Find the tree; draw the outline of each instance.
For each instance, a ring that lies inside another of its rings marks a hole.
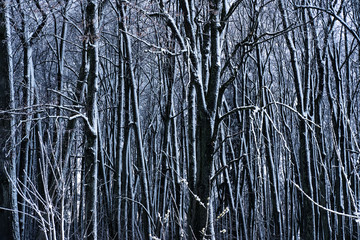
[[[0,85],[4,92],[0,98],[0,107],[1,111],[0,118],[0,134],[2,138],[0,142],[0,173],[1,177],[0,184],[2,198],[0,204],[1,208],[0,213],[0,225],[1,223],[0,235],[2,239],[19,239],[20,236],[16,185],[16,171],[15,130],[15,118],[11,112],[15,105],[13,71],[13,58],[11,37],[10,20],[9,11],[10,13],[10,2],[5,0],[0,2],[0,81]]]
[[[0,186],[3,194],[0,217],[7,239],[259,239],[359,239],[359,185],[358,164],[360,148],[358,143],[359,127],[359,9],[354,0],[333,1],[229,0],[189,1],[52,0],[8,1],[3,0],[0,17],[1,56],[0,83],[6,94],[0,95],[0,181]]]
[[[87,39],[86,43],[89,65],[89,74],[87,80],[86,114],[85,135],[84,163],[85,189],[86,207],[85,205],[86,217],[85,216],[86,228],[85,237],[89,239],[98,239],[98,215],[97,211],[98,207],[98,141],[98,110],[97,106],[99,82],[99,65],[98,42],[98,38],[99,34],[98,30],[99,26],[99,6],[97,1],[88,1],[86,8],[86,26],[85,35]]]

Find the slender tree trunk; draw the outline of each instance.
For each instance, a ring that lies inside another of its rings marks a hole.
[[[0,201],[0,207],[8,209],[10,210],[0,209],[0,239],[20,239],[20,233],[16,184],[17,180],[15,134],[15,119],[12,113],[7,114],[0,114],[0,136],[2,136],[0,142],[0,190],[1,194]],[[10,16],[10,1],[6,0],[1,0],[0,3],[0,87],[4,93],[0,95],[0,111],[15,109],[13,70],[13,59],[11,41]]]
[[[143,234],[145,239],[149,239],[152,233],[151,220],[151,215],[150,202],[151,202],[149,190],[149,185],[147,173],[147,165],[145,161],[144,151],[142,139],[142,135],[140,123],[140,118],[138,100],[138,94],[135,83],[135,76],[133,70],[133,66],[132,51],[131,42],[127,33],[127,29],[125,21],[126,18],[123,3],[120,3],[119,7],[120,7],[119,11],[121,15],[121,20],[120,27],[123,34],[125,53],[125,59],[127,79],[130,92],[131,104],[132,112],[134,123],[134,131],[136,142],[136,146],[138,166],[140,167],[141,178],[140,182],[142,190],[141,191],[142,210],[142,214]]]
[[[122,188],[126,187],[126,180],[122,181],[122,177],[125,179],[128,174],[122,171],[126,169],[126,163],[127,159],[123,160],[122,148],[124,150],[124,132],[122,127],[124,126],[124,109],[125,94],[124,92],[125,82],[123,66],[124,66],[123,57],[123,43],[122,34],[120,31],[118,34],[118,49],[119,53],[118,60],[118,77],[117,75],[118,83],[117,91],[118,89],[117,117],[117,126],[116,133],[117,131],[116,142],[116,158],[117,160],[115,164],[116,168],[115,167],[114,198],[113,202],[118,204],[114,204],[114,210],[117,212],[115,221],[116,225],[116,231],[117,239],[121,239],[122,235],[121,233],[123,229],[127,232],[126,225],[122,225],[121,218],[126,216],[127,209],[124,211],[121,206],[125,203],[125,205],[127,201],[122,201],[121,197],[125,193],[126,189],[123,193]],[[118,21],[118,25],[120,28],[120,24]],[[120,15],[118,12],[118,18]]]
[[[24,26],[24,37],[26,42],[24,48],[24,82],[25,88],[23,89],[24,105],[26,114],[22,117],[23,122],[22,133],[22,140],[20,148],[20,162],[19,166],[20,180],[23,186],[23,190],[26,194],[28,185],[30,153],[29,152],[31,138],[32,134],[31,130],[32,122],[32,107],[34,99],[33,97],[34,85],[33,87],[34,82],[32,54],[32,47],[29,43],[27,26]],[[24,200],[20,198],[21,206],[21,215],[20,224],[22,237],[26,239],[25,232],[25,225],[27,224],[26,209],[26,205]]]
[[[98,201],[98,121],[98,111],[97,106],[99,83],[99,64],[98,41],[99,34],[98,25],[98,18],[99,20],[98,12],[99,10],[97,0],[90,0],[87,2],[86,13],[86,19],[87,27],[86,31],[87,43],[87,48],[89,60],[89,73],[87,81],[87,92],[86,107],[87,119],[85,131],[85,140],[86,138],[84,155],[85,167],[85,195],[86,199],[85,206],[86,231],[85,235],[87,239],[98,239],[98,207],[97,209]]]
[[[303,117],[308,118],[308,112],[309,90],[310,91],[308,69],[309,71],[309,62],[305,62],[305,76],[303,80],[300,73],[299,62],[293,39],[290,33],[285,33],[285,40],[290,53],[292,70],[294,77],[294,83],[298,100],[298,105],[297,110]],[[301,171],[300,182],[302,190],[311,197],[313,197],[312,178],[310,152],[310,143],[309,132],[305,120],[299,118],[299,162]],[[300,193],[299,194],[299,202],[301,205],[301,214],[300,235],[302,239],[314,239],[316,235],[315,226],[314,207],[310,200]],[[279,0],[278,2],[283,22],[284,29],[288,27],[288,17],[284,7],[283,0]],[[305,49],[305,61],[309,61],[307,54],[308,54],[309,49]],[[307,46],[308,36],[305,36],[305,47]],[[304,34],[308,34],[306,29]],[[306,81],[303,84],[302,80]]]
[[[267,115],[263,116],[266,119],[262,119],[263,124],[261,132],[263,136],[265,147],[265,158],[267,167],[269,172],[270,186],[271,203],[272,207],[272,212],[270,217],[272,233],[270,233],[275,235],[273,236],[281,240],[283,236],[282,225],[281,207],[279,195],[277,172],[278,168],[276,167],[275,162],[273,156],[272,135],[268,117],[273,121],[273,120],[270,108]],[[260,50],[257,46],[256,50],[257,56],[257,63],[259,82],[259,88],[261,92],[261,105],[264,106],[268,103],[268,91],[265,87],[265,81],[263,71],[264,66],[263,65]]]

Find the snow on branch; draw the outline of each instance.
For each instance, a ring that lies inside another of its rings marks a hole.
[[[315,205],[320,208],[330,213],[332,213],[338,215],[355,219],[359,219],[359,216],[350,214],[348,214],[336,211],[323,206],[312,199],[309,195],[304,192],[301,187],[290,179],[289,178],[289,182],[291,182],[301,193]]]
[[[358,42],[360,45],[360,37],[345,21],[335,13],[333,9],[325,9],[317,6],[307,5],[295,5],[296,8],[303,8],[312,9],[324,12],[335,18],[337,20],[349,31]]]

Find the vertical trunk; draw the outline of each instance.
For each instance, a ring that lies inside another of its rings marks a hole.
[[[203,86],[202,79],[203,74],[207,74],[201,72],[202,69],[199,63],[201,56],[197,48],[194,25],[192,14],[194,7],[191,3],[184,1],[180,2],[184,17],[184,23],[186,35],[190,41],[189,61],[191,61],[192,67],[190,70],[190,86],[194,86],[196,90],[196,108],[198,112],[196,119],[197,126],[196,147],[197,152],[196,163],[196,178],[194,191],[196,195],[192,199],[190,205],[190,222],[189,235],[199,239],[208,237],[215,238],[214,232],[211,191],[211,187],[210,178],[213,174],[214,152],[215,141],[214,134],[214,129],[215,113],[217,110],[218,97],[220,81],[220,69],[221,65],[220,58],[221,51],[220,44],[220,20],[221,0],[209,1],[210,29],[210,64],[211,62],[208,84],[206,93]],[[195,117],[193,114],[190,120],[194,122]],[[208,55],[204,53],[204,58]]]
[[[68,121],[64,130],[61,144],[62,148],[61,154],[62,166],[63,171],[62,172],[61,180],[62,184],[66,184],[69,172],[71,156],[74,146],[77,142],[76,135],[76,130],[78,119],[79,118],[75,118]],[[79,100],[79,102],[83,102],[85,97],[85,92],[86,80],[88,76],[89,70],[89,64],[87,50],[86,41],[83,41],[82,59],[81,64],[78,81],[76,86],[75,93],[75,99]],[[74,179],[75,179],[73,188],[76,192],[74,194],[73,212],[74,220],[72,224],[73,228],[74,235],[78,236],[79,232],[78,210],[77,206],[78,192],[78,171],[75,171],[74,175]],[[53,195],[55,189],[53,187],[56,183],[54,174],[50,170],[49,179],[50,194]],[[76,169],[82,169],[82,165],[77,163],[78,160],[75,160],[74,163]]]
[[[118,60],[118,77],[117,75],[118,83],[118,87],[117,120],[117,126],[116,130],[117,134],[116,139],[116,160],[115,167],[114,198],[114,205],[116,213],[116,221],[115,219],[116,226],[114,234],[118,236],[117,239],[121,240],[121,232],[123,228],[126,233],[127,229],[123,227],[127,225],[122,226],[121,222],[122,212],[123,210],[121,209],[122,203],[121,197],[124,192],[122,192],[123,186],[126,186],[126,182],[121,179],[126,177],[125,171],[122,176],[122,170],[126,168],[126,160],[127,159],[123,160],[122,148],[125,148],[123,143],[124,139],[123,140],[124,135],[122,130],[123,124],[124,112],[126,113],[128,111],[124,111],[124,84],[123,57],[123,41],[121,31],[118,34],[118,49],[119,53]],[[120,24],[118,21],[118,26],[120,29]],[[124,212],[126,213],[126,209]]]
[[[65,54],[66,42],[68,25],[67,21],[68,13],[69,0],[65,0],[65,5],[63,9],[62,8],[63,14],[63,26],[62,24],[60,39],[55,39],[56,44],[57,56],[57,74],[56,78],[57,84],[57,90],[62,93],[64,86],[64,80],[63,78],[64,74]],[[56,127],[54,133],[54,145],[57,150],[57,156],[62,156],[63,147],[62,145],[63,141],[62,137],[63,131],[63,120],[57,118]],[[63,106],[63,98],[61,94],[58,94],[57,98],[57,102],[58,106]],[[57,116],[62,116],[63,112],[60,107],[56,111]],[[55,17],[54,15],[54,21],[56,21]],[[55,30],[55,34],[57,34],[56,29]],[[66,170],[64,174],[66,176]]]
[[[127,234],[135,232],[133,225],[134,221],[134,216],[132,215],[133,203],[129,200],[131,197],[133,192],[132,187],[133,182],[131,162],[129,157],[130,137],[130,100],[129,87],[126,81],[124,79],[124,142],[122,150],[121,169],[121,195],[119,196],[121,205],[119,210],[121,219],[119,229],[120,236],[125,239],[133,239]],[[124,200],[121,199],[124,198]]]
[[[86,31],[87,43],[87,48],[89,60],[89,73],[87,81],[87,89],[88,87],[86,105],[87,121],[85,131],[85,140],[86,138],[84,154],[85,169],[85,190],[86,204],[85,208],[86,220],[86,231],[85,235],[87,239],[97,239],[98,235],[98,217],[97,208],[98,194],[97,196],[98,188],[97,184],[98,178],[98,114],[97,105],[99,82],[99,68],[98,41],[98,5],[97,0],[90,0],[87,2],[86,13],[86,19],[87,27]]]
[[[34,1],[38,9],[42,15],[42,20],[33,33],[31,33],[29,28],[28,17],[24,10],[23,2],[17,0],[21,17],[21,23],[22,27],[20,37],[23,48],[24,79],[23,81],[24,85],[23,92],[23,106],[27,109],[23,112],[27,113],[22,118],[23,123],[22,132],[22,139],[20,147],[19,179],[22,184],[22,191],[26,194],[28,186],[28,177],[31,176],[30,171],[29,164],[31,160],[30,147],[33,136],[31,129],[33,117],[33,111],[32,106],[34,102],[34,86],[35,82],[33,58],[33,48],[34,42],[39,36],[47,21],[46,15],[41,8],[38,1]],[[26,215],[27,205],[23,199],[19,197],[19,206],[21,206],[20,215],[20,230],[21,238],[28,238],[29,231],[26,231],[25,228],[29,219]]]
[[[308,108],[309,92],[310,88],[309,83],[309,78],[308,74],[309,62],[305,62],[305,75],[303,80],[301,77],[298,58],[293,39],[288,31],[285,35],[286,44],[289,50],[292,70],[294,78],[294,83],[296,91],[298,104],[297,110],[306,118],[308,117]],[[310,152],[310,143],[309,132],[305,120],[299,118],[299,162],[301,171],[300,182],[303,191],[311,197],[313,197],[312,180]],[[315,239],[316,234],[315,229],[314,206],[305,196],[301,195],[299,197],[299,202],[301,205],[301,218],[300,235],[302,239]],[[284,28],[288,28],[288,17],[284,7],[283,0],[278,1]],[[305,49],[305,60],[308,61],[307,57],[308,49]],[[308,40],[306,35],[305,36],[305,48]],[[305,79],[305,83],[301,82]]]
[[[180,3],[182,8],[185,20],[185,28],[186,34],[190,41],[191,50],[189,54],[189,59],[192,63],[193,69],[191,69],[191,84],[194,84],[196,91],[196,108],[198,112],[196,119],[197,127],[196,145],[197,149],[196,167],[197,168],[194,193],[198,196],[192,198],[190,205],[190,230],[189,235],[193,236],[197,239],[201,239],[209,237],[215,239],[213,216],[213,210],[211,193],[212,189],[210,179],[213,174],[214,152],[215,143],[214,130],[214,125],[217,108],[220,80],[221,55],[220,38],[220,20],[221,0],[209,1],[210,29],[210,64],[211,62],[207,92],[205,92],[202,82],[202,78],[201,67],[199,63],[200,54],[196,47],[195,34],[191,17],[191,13],[189,4],[183,1]]]
[[[62,143],[65,141],[62,139],[63,133],[63,120],[58,119],[56,124],[58,128],[55,128],[54,137],[54,145],[56,149],[56,159],[62,159],[63,164],[60,163],[62,171],[61,182],[60,187],[61,197],[60,195],[62,205],[61,208],[61,212],[64,213],[70,211],[70,209],[66,209],[65,204],[67,193],[69,190],[66,184],[69,172],[70,172],[69,160],[69,156],[71,148],[71,145],[66,145],[68,151],[62,152],[64,151]],[[57,78],[58,90],[61,94],[64,87],[63,78],[64,72],[65,52],[67,32],[67,13],[69,1],[66,0],[65,5],[63,11],[64,16],[63,21],[63,25],[61,31],[61,35],[60,44],[57,44],[57,62],[58,66],[57,73]],[[61,238],[64,239],[65,230],[66,226],[65,217],[62,217],[60,223]],[[58,106],[63,106],[63,98],[59,93],[57,101]],[[61,116],[64,115],[62,110],[59,107],[57,110],[57,116]],[[69,132],[73,130],[69,130],[64,134],[68,141],[69,136]],[[76,120],[72,120],[75,127]]]
[[[141,193],[141,199],[143,207],[142,215],[143,233],[145,239],[149,239],[152,233],[152,229],[150,220],[152,216],[147,214],[151,214],[150,203],[149,185],[148,180],[147,171],[147,167],[144,154],[144,150],[142,140],[142,135],[141,131],[139,110],[138,99],[138,94],[135,83],[135,78],[133,70],[132,49],[130,40],[127,34],[127,29],[125,21],[126,18],[123,3],[120,3],[120,8],[121,20],[120,27],[123,33],[124,44],[125,52],[126,71],[128,84],[130,92],[131,103],[133,120],[134,120],[134,130],[136,142],[137,159],[139,168],[141,172],[141,176],[140,183],[142,188]]]
[[[36,160],[32,164],[34,167],[34,180],[31,181],[36,182],[36,189],[39,195],[37,198],[44,199],[44,202],[38,204],[41,206],[38,206],[39,210],[48,214],[42,214],[42,218],[53,219],[54,215],[52,210],[45,207],[54,203],[49,196],[47,178],[48,180],[48,173],[47,169],[50,168],[49,164],[45,157],[47,153],[48,154],[43,137],[44,134],[42,124],[42,117],[40,113],[36,113],[35,116],[36,122],[35,127],[34,142],[35,140],[34,148],[36,149],[35,154],[36,156],[32,158]],[[38,227],[35,229],[38,235],[44,235],[49,236],[49,239],[57,239],[56,231],[59,230],[61,237],[65,238],[62,224],[59,229],[56,229],[55,223],[50,220],[47,226],[44,222]],[[59,217],[63,223],[64,215],[63,206],[64,200],[60,206]],[[36,105],[39,104],[39,94],[40,93],[36,92],[35,103]],[[54,229],[51,231],[45,231],[43,230],[51,226]],[[28,191],[31,192],[31,190]]]
[[[188,161],[189,168],[188,171],[188,177],[189,187],[191,191],[195,191],[196,174],[198,166],[196,164],[196,116],[195,95],[195,89],[192,83],[191,82],[189,87],[188,94],[188,106],[189,110],[188,117],[188,129],[187,127],[188,135],[188,156],[189,154]]]
[[[0,142],[0,190],[2,197],[0,197],[0,207],[10,209],[13,211],[0,210],[0,236],[4,239],[20,239],[20,234],[17,197],[16,181],[17,177],[16,172],[16,159],[15,136],[15,120],[13,115],[9,113],[7,114],[0,114],[0,135],[2,136]],[[0,3],[0,86],[4,94],[1,94],[0,99],[0,110],[15,109],[14,96],[13,67],[12,56],[10,21],[9,9],[10,5],[10,1],[6,0],[1,0]],[[4,146],[9,143],[8,147]]]
[[[325,72],[325,61],[327,58],[328,39],[331,29],[325,29],[325,35],[324,39],[323,52],[321,50],[317,32],[314,19],[310,10],[308,12],[310,19],[311,35],[314,40],[315,53],[315,57],[317,65],[317,79],[318,91],[314,101],[314,121],[319,125],[321,125],[323,121],[322,111],[323,109],[323,97],[325,89],[326,83],[327,74]],[[328,165],[326,159],[326,152],[324,138],[324,132],[322,128],[315,128],[315,136],[319,147],[317,156],[324,165],[319,167],[319,176],[316,180],[320,182],[320,189],[316,189],[319,193],[319,200],[321,205],[324,206],[329,207],[329,199],[326,188],[329,184],[327,177],[328,174],[327,169]],[[329,213],[321,209],[320,210],[320,221],[319,225],[321,226],[322,232],[324,239],[330,239],[330,233],[331,227],[329,223]],[[329,17],[327,24],[327,27],[330,27],[331,21]]]
[[[178,217],[178,222],[176,223],[175,230],[175,239],[184,239],[183,220],[185,219],[183,218],[184,212],[184,204],[182,200],[183,193],[181,187],[180,183],[181,181],[181,162],[180,164],[181,159],[179,155],[178,142],[178,136],[176,118],[172,118],[171,121],[172,133],[171,131],[172,153],[173,151],[172,157],[173,155],[172,168],[172,175],[174,183],[175,197],[176,200],[174,209],[177,209]],[[174,115],[174,110],[172,106],[172,115]]]
[[[211,189],[210,178],[213,174],[213,162],[214,142],[212,141],[211,128],[210,118],[203,113],[199,114],[198,118],[199,124],[201,121],[201,127],[197,135],[198,144],[197,145],[198,152],[197,163],[197,168],[198,170],[196,176],[195,189],[195,193],[197,197],[194,196],[191,201],[190,208],[190,221],[192,234],[194,234],[195,239],[202,239],[208,237],[213,237],[209,224],[210,218],[210,211],[209,207],[211,203],[211,198],[210,193]]]
[[[175,169],[171,166],[172,158],[168,157],[169,153],[172,147],[171,142],[171,137],[170,133],[171,127],[171,118],[173,103],[173,92],[174,76],[175,58],[171,56],[166,56],[163,62],[163,68],[164,73],[159,73],[164,76],[162,81],[165,86],[164,89],[167,90],[167,94],[166,94],[164,110],[162,114],[164,129],[163,137],[162,142],[161,167],[160,188],[160,196],[159,212],[161,217],[164,218],[165,216],[167,207],[169,204],[167,200],[168,196],[167,191],[168,193],[168,180],[170,173],[169,169],[172,169],[171,173]],[[162,232],[161,221],[159,221],[157,227],[157,231],[156,233],[158,237],[162,237]],[[175,179],[172,180],[175,181]]]
[[[272,138],[272,134],[271,129],[269,125],[269,121],[267,117],[273,117],[269,109],[269,115],[262,120],[263,124],[261,131],[264,137],[265,151],[265,158],[267,167],[269,172],[270,183],[270,192],[271,198],[272,212],[270,218],[272,229],[271,235],[273,233],[275,238],[282,239],[283,235],[282,230],[282,220],[280,200],[279,194],[277,173],[278,169],[275,164],[273,155]],[[256,48],[257,58],[257,66],[259,81],[259,88],[261,92],[261,106],[265,106],[268,102],[267,91],[265,84],[265,77],[263,73],[263,65],[260,51],[259,47]]]
[[[25,87],[23,90],[24,105],[26,114],[22,118],[23,123],[22,132],[22,141],[20,145],[20,161],[19,168],[20,180],[22,184],[23,188],[22,190],[26,193],[28,184],[28,176],[30,156],[29,150],[32,133],[31,131],[32,121],[32,111],[31,107],[33,104],[33,93],[34,89],[33,84],[33,70],[32,51],[32,47],[29,43],[27,26],[24,26],[24,38],[26,39],[24,43],[24,83]],[[21,214],[20,225],[22,237],[26,239],[25,232],[25,227],[27,219],[26,214],[26,205],[24,199],[19,199],[21,207]]]
[[[112,208],[113,204],[110,189],[110,175],[107,167],[108,163],[105,156],[106,152],[105,145],[105,138],[101,126],[100,120],[98,117],[98,149],[99,153],[98,154],[100,162],[99,168],[100,174],[99,178],[101,189],[102,198],[101,199],[103,215],[104,221],[102,221],[103,226],[102,228],[102,232],[108,232],[113,235],[115,230],[113,227],[113,215]],[[100,192],[99,188],[97,191]],[[101,239],[101,235],[99,238]]]
[[[231,163],[226,163],[227,158],[226,160],[227,151],[225,137],[224,127],[221,127],[220,131],[221,133],[222,144],[221,149],[221,164],[224,169],[223,171],[224,179],[226,187],[225,186],[226,192],[225,191],[226,196],[225,200],[225,204],[230,206],[230,214],[231,212],[229,225],[227,227],[229,228],[229,232],[233,235],[234,238],[238,239],[240,238],[238,232],[239,225],[241,220],[239,221],[233,221],[233,219],[237,219],[238,212],[242,213],[241,212],[241,207],[239,212],[235,205],[235,201],[233,191],[233,187],[231,183],[231,180],[229,172],[229,166],[227,166]],[[225,210],[225,205],[224,208]]]

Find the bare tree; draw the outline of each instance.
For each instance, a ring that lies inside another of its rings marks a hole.
[[[0,203],[0,223],[1,227],[0,232],[1,239],[19,239],[20,237],[19,221],[17,195],[16,186],[15,187],[17,176],[16,153],[15,136],[16,132],[15,127],[15,119],[12,111],[15,107],[13,70],[13,59],[10,22],[10,2],[5,0],[0,2],[0,57],[0,85],[3,90],[3,93],[0,98],[0,109],[2,113],[0,113],[0,133],[1,137],[0,144],[0,174],[1,178],[0,182],[1,194],[2,195]]]
[[[229,0],[189,1],[51,0],[5,1],[1,2],[0,23],[1,50],[0,83],[6,94],[0,95],[1,186],[2,191],[0,221],[6,238],[25,239],[304,239],[355,239],[359,238],[359,114],[359,9],[354,0],[333,1]]]

